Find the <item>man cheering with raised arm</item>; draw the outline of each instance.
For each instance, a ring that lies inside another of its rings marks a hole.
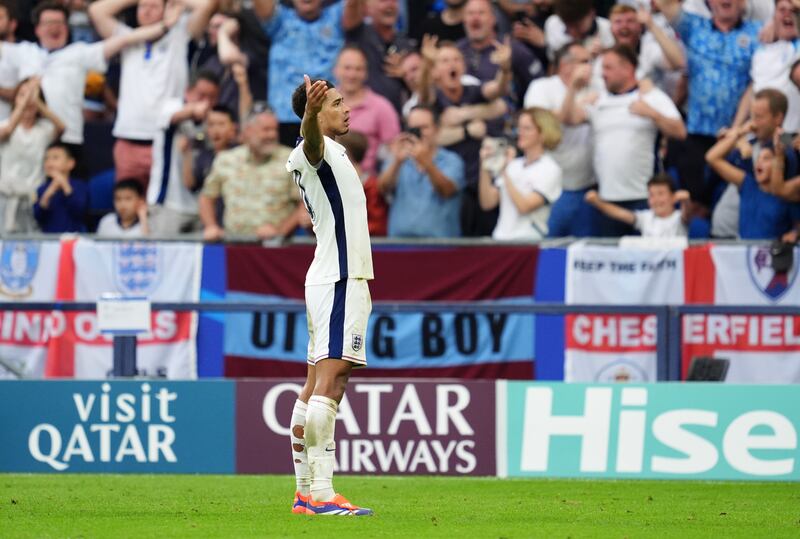
[[[300,514],[359,516],[372,514],[372,510],[355,506],[333,490],[332,479],[335,460],[334,430],[337,410],[353,368],[366,366],[365,340],[371,302],[367,280],[373,278],[373,273],[365,194],[357,171],[346,155],[345,148],[333,139],[349,131],[349,109],[332,83],[325,80],[311,81],[307,74],[292,95],[292,109],[301,120],[302,142],[291,153],[286,166],[293,175],[311,219],[317,242],[314,258],[306,276],[305,289],[309,335],[307,380],[294,406],[291,421],[291,440],[297,487],[292,512]]]

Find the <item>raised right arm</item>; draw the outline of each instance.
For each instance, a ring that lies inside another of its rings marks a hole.
[[[88,11],[92,22],[99,35],[104,39],[108,38],[112,36],[119,22],[115,17],[119,13],[127,8],[137,4],[137,0],[98,0],[89,5]]]

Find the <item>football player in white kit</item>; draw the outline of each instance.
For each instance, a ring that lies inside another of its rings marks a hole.
[[[317,243],[314,258],[306,276],[305,289],[309,335],[307,380],[294,406],[291,421],[291,440],[297,487],[292,512],[299,514],[358,516],[372,514],[372,510],[355,506],[333,489],[332,480],[335,457],[334,430],[337,410],[352,369],[366,365],[365,340],[371,301],[367,280],[373,278],[371,249],[367,222],[366,199],[360,178],[341,145],[334,138],[349,131],[349,108],[344,104],[342,96],[330,82],[322,80],[311,81],[307,75],[292,95],[293,111],[302,119],[301,130],[302,141],[291,154],[286,166],[293,175],[312,221]]]

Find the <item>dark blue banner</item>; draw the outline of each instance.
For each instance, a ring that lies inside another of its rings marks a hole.
[[[36,472],[233,473],[235,469],[234,427],[235,419],[235,384],[231,382],[174,382],[130,381],[108,382],[6,381],[0,392],[0,430],[2,437],[0,448],[0,472]]]

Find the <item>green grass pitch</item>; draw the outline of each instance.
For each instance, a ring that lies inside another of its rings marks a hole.
[[[336,488],[357,504],[375,508],[375,517],[315,517],[292,515],[289,510],[293,491],[293,476],[38,475],[0,474],[0,537],[59,538],[63,537],[156,538],[182,537],[225,538],[276,537],[335,538],[372,537],[454,537],[458,539],[504,537],[800,537],[800,488],[797,484],[571,480],[502,480],[491,478],[400,477],[335,477]]]

